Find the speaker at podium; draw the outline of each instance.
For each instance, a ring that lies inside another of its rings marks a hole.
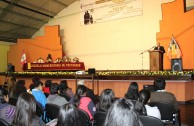
[[[171,70],[174,71],[182,71],[182,59],[180,58],[176,58],[178,59],[171,59]]]

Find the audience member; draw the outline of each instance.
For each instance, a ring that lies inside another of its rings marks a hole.
[[[86,96],[91,98],[91,99],[96,105],[97,101],[97,98],[93,91],[94,90],[89,89],[91,88],[86,87]],[[84,85],[85,83],[85,81],[83,80],[79,80],[77,83],[77,85]]]
[[[146,115],[155,117],[161,119],[161,115],[159,109],[155,106],[156,107],[152,107],[147,104],[150,98],[150,92],[144,89],[140,91],[139,94],[139,98],[137,102],[136,103],[135,108],[137,112],[141,115]]]
[[[31,94],[27,93],[23,93],[19,96],[18,101],[16,105],[16,108],[15,117],[14,117],[12,125],[15,126],[45,126],[44,122],[38,117],[36,115],[36,102],[34,98]]]
[[[66,80],[62,80],[60,83],[60,93],[61,95],[66,94],[67,94],[71,99],[74,95],[71,88],[68,87],[68,84]]]
[[[34,83],[34,87],[36,88],[32,89],[32,94],[35,98],[37,102],[41,104],[44,110],[47,101],[46,98],[46,97],[42,91],[42,89],[43,83],[41,81],[37,81]]]
[[[48,93],[49,95],[50,91],[50,87],[52,83],[52,80],[46,80],[45,82],[45,86],[43,87],[43,91],[44,93]]]
[[[105,120],[105,125],[103,126],[139,126],[141,125],[139,117],[134,108],[134,106],[132,102],[128,99],[124,98],[120,99],[118,99],[111,107],[109,110]]]
[[[32,83],[31,85],[30,83],[29,89],[26,91],[31,94],[32,94],[32,89],[36,88],[34,87],[36,86]]]
[[[8,92],[10,92],[16,85],[16,79],[17,78],[13,77],[9,80],[11,81],[8,81]]]
[[[129,88],[128,86],[128,90],[126,94],[125,93],[125,98],[132,100],[138,100],[138,89],[139,91],[137,82],[131,82]]]
[[[8,93],[1,85],[0,88],[0,118],[4,119],[5,120],[10,124],[12,123],[15,113],[15,106],[9,105],[8,102],[9,100]]]
[[[115,100],[115,95],[113,90],[111,89],[104,89],[101,94],[99,98],[99,103],[95,106],[97,106],[96,109],[97,107],[97,111],[101,111],[108,112],[109,109],[112,105]]]
[[[56,83],[52,83],[50,87],[50,93],[48,97],[47,98],[47,103],[50,103],[55,104],[59,106],[61,106],[67,103],[68,103],[66,99],[58,94],[59,92],[59,85]]]
[[[68,103],[62,106],[61,107],[59,112],[59,116],[58,119],[55,119],[45,125],[50,126],[81,126],[79,120],[80,120],[77,109],[75,107],[73,104]]]
[[[87,112],[91,120],[92,120],[94,115],[96,111],[96,109],[95,105],[92,100],[88,97],[86,95],[86,87],[83,85],[79,85],[77,88],[76,93],[74,97],[74,102],[77,107]]]
[[[37,76],[36,76],[32,78],[32,82],[33,84],[38,81],[40,81],[40,78]]]
[[[21,93],[26,92],[27,92],[27,90],[25,86],[25,80],[19,80],[16,82],[16,86],[9,92],[9,97],[14,97],[18,98]]]
[[[155,92],[151,92],[151,95],[150,102],[163,102],[172,103],[175,109],[179,109],[179,106],[175,96],[173,96],[175,95],[171,93],[166,91],[165,89],[166,83],[164,79],[162,78],[157,78],[159,79],[155,79],[154,82],[154,86],[156,87],[156,91]]]

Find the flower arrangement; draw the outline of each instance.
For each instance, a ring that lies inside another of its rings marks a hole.
[[[138,75],[145,76],[150,76],[154,75],[153,76],[157,75],[164,76],[182,76],[194,74],[194,70],[190,70],[192,71],[179,71],[181,72],[175,71],[102,71],[96,72],[97,75],[106,76],[111,76],[115,75],[120,76],[129,76],[127,75],[134,76],[140,76]],[[29,75],[46,76],[56,76],[71,75],[75,75],[75,72],[66,72],[68,71],[62,72],[62,71],[60,72],[13,72],[10,74],[15,75]],[[86,74],[88,74],[87,71]]]

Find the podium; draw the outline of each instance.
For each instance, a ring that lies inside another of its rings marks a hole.
[[[150,52],[149,50],[150,62],[150,70],[153,71],[162,71],[163,69],[163,56],[162,58],[163,54],[160,50],[151,50]]]

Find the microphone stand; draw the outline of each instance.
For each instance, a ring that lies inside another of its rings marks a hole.
[[[150,49],[146,50],[145,50],[138,55],[141,55],[142,57],[142,71],[143,69],[143,54],[148,51],[151,50],[151,49],[157,47],[155,46],[151,47]]]

